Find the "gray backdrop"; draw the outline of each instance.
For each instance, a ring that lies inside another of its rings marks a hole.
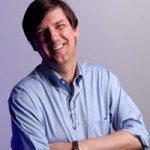
[[[84,0],[68,0],[68,1],[75,11],[79,19],[80,36],[78,39],[78,58],[81,60],[104,65],[108,67],[118,76],[126,90],[133,99],[142,112],[148,130],[150,130],[150,117],[149,113],[150,95],[149,89],[150,81],[150,58],[150,0]],[[31,47],[24,36],[21,25],[22,18],[26,8],[31,1],[31,0],[7,0],[1,1],[0,8],[0,150],[6,150],[10,149],[10,142],[11,132],[7,101],[12,88],[16,83],[30,72],[35,66],[41,62],[41,60],[37,53],[33,51]]]

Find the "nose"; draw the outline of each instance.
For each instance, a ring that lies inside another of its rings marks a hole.
[[[51,38],[53,42],[57,42],[59,39],[59,33],[57,29],[52,29],[51,32]]]
[[[57,30],[55,29],[53,29],[47,28],[45,35],[45,39],[46,43],[53,43],[57,42],[59,38],[59,34]]]

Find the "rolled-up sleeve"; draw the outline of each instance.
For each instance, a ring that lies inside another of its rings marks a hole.
[[[148,131],[147,131],[144,123],[143,120],[142,114],[131,98],[129,96],[124,90],[120,84],[120,83],[116,76],[113,75],[112,78],[113,78],[112,81],[111,86],[112,84],[111,91],[111,98],[112,100],[111,111],[113,114],[113,122],[112,122],[114,130],[125,130],[134,136],[138,138],[141,142],[144,148],[144,150],[147,150],[149,147],[149,135]]]

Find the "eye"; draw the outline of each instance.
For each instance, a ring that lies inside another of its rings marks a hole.
[[[64,28],[65,26],[65,24],[61,23],[62,24],[58,24],[57,23],[56,28],[60,30]]]
[[[42,36],[46,35],[45,34],[45,30],[47,29],[38,29],[37,31],[36,29],[35,35],[39,37]]]

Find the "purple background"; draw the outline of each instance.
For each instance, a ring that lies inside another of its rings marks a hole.
[[[126,90],[130,95],[141,110],[148,130],[150,130],[150,117],[149,113],[150,97],[149,87],[150,83],[150,43],[150,0],[112,0],[114,1],[106,0],[95,0],[91,1],[83,0],[68,0],[68,1],[75,11],[79,19],[80,36],[78,39],[77,51],[79,60],[84,60],[90,62],[104,65],[110,68],[118,76]],[[27,41],[23,33],[21,24],[23,15],[27,6],[32,1],[28,0],[7,0],[1,1],[0,8],[0,65],[0,131],[0,150],[10,150],[10,145],[11,131],[7,100],[12,88],[16,83],[30,72],[41,60],[37,53],[32,50],[32,48]]]

